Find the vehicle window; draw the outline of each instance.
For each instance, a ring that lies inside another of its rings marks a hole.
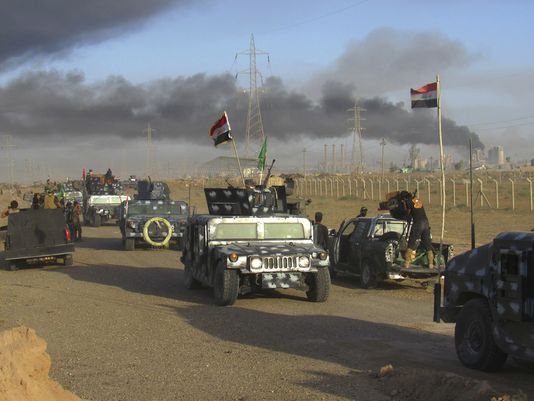
[[[341,234],[342,236],[349,237],[354,231],[356,227],[356,222],[351,222],[343,231]]]
[[[142,214],[151,215],[169,215],[186,214],[186,208],[185,204],[175,203],[177,204],[164,204],[152,203],[148,204],[142,203],[137,204],[135,203],[129,203],[128,208],[129,214],[134,215]]]
[[[402,235],[404,230],[404,222],[383,220],[384,221],[378,221],[375,227],[374,232],[374,237],[380,237],[385,234],[390,232],[394,232]]]
[[[257,223],[218,223],[215,227],[214,233],[212,239],[218,240],[241,239],[257,239]]]
[[[351,237],[352,240],[360,239],[366,236],[367,233],[369,229],[370,223],[369,221],[361,221],[357,222],[356,227]]]
[[[304,239],[304,226],[300,223],[264,223],[264,239]]]

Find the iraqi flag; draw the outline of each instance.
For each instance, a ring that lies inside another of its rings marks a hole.
[[[433,108],[437,107],[437,82],[433,82],[426,85],[418,89],[411,89],[411,108]]]
[[[226,112],[224,112],[220,119],[217,120],[212,126],[209,131],[209,135],[214,141],[214,145],[216,146],[223,143],[227,142],[233,139],[231,132],[230,124]]]

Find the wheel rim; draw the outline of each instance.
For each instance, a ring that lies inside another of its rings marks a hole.
[[[477,353],[481,352],[484,344],[484,329],[481,322],[477,320],[470,322],[467,328],[465,337],[464,337],[466,345],[472,352]]]

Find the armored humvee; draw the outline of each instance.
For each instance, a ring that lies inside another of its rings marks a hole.
[[[119,211],[121,203],[130,198],[123,193],[121,182],[114,177],[101,174],[90,174],[85,179],[83,204],[84,208],[84,220],[86,224],[98,227],[103,223],[112,220],[118,221],[120,216]]]
[[[155,247],[163,247],[171,243],[178,249],[182,249],[183,238],[188,216],[188,206],[186,202],[180,201],[147,199],[149,200],[136,200],[124,202],[121,207],[121,215],[119,223],[123,241],[124,249],[131,251],[135,249],[136,245],[143,242]]]
[[[308,299],[315,302],[324,302],[328,298],[330,287],[329,262],[328,253],[314,245],[311,222],[305,218],[288,214],[282,189],[204,189],[210,214],[191,216],[187,227],[182,258],[185,286],[190,289],[198,288],[203,284],[213,287],[215,302],[219,305],[232,305],[236,300],[238,295],[269,288],[294,288],[306,291]]]
[[[465,366],[486,371],[495,371],[505,363],[508,355],[528,360],[534,362],[534,232],[505,232],[500,234],[489,244],[476,248],[457,256],[450,260],[444,273],[444,298],[442,307],[439,297],[435,297],[442,321],[455,323],[455,344],[458,357]]]
[[[146,243],[154,247],[167,247],[171,242],[181,251],[183,244],[183,237],[189,213],[189,209],[187,203],[183,201],[174,201],[170,199],[170,191],[168,185],[163,182],[153,182],[149,180],[142,180],[137,182],[137,193],[132,201],[128,200],[121,204],[119,225],[122,234],[123,244],[126,250],[133,251],[137,244]]]
[[[2,256],[5,267],[9,270],[16,270],[20,267],[29,265],[38,266],[60,262],[67,266],[73,264],[73,258],[74,246],[61,209],[24,209],[19,212],[8,215],[8,225],[2,233],[5,243],[5,250]]]

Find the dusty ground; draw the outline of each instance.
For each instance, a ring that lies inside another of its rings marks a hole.
[[[493,394],[515,393],[520,389],[534,398],[533,365],[510,361],[499,374],[485,374],[463,368],[456,359],[452,337],[453,325],[432,323],[432,295],[414,283],[386,284],[375,290],[361,290],[355,278],[344,277],[334,280],[330,299],[324,304],[309,303],[298,291],[281,291],[240,298],[234,306],[222,308],[213,305],[210,290],[188,291],[182,287],[182,269],[177,251],[148,250],[122,251],[119,231],[116,226],[84,229],[85,241],[77,247],[74,267],[51,267],[13,272],[0,271],[0,330],[22,324],[34,328],[48,343],[48,349],[53,361],[51,376],[83,399],[100,401],[233,400],[316,399],[401,400],[490,399]],[[531,229],[531,216],[496,211],[493,219],[486,218],[481,226],[480,242],[505,229]],[[360,206],[360,202],[315,199],[309,211],[324,210],[328,226],[335,227]],[[468,216],[465,210],[454,210],[448,217],[448,239],[462,249],[469,247]],[[394,366],[393,375],[377,378],[375,372],[387,363]],[[196,189],[192,194],[192,204],[206,210]],[[181,189],[173,198],[188,199],[187,190]],[[432,219],[439,213],[430,207]]]

